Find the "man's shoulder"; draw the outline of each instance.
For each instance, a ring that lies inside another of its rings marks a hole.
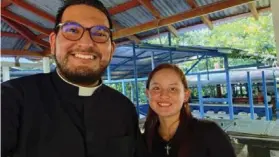
[[[17,87],[24,86],[28,85],[29,86],[36,83],[38,81],[42,82],[42,81],[47,78],[52,74],[48,73],[48,74],[41,73],[39,74],[38,74],[27,76],[22,77],[10,80],[2,83],[1,85],[2,87],[5,86],[10,86],[15,88]]]

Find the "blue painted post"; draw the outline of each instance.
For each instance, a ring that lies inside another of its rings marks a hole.
[[[124,80],[122,80],[122,94],[126,96],[126,93],[125,84]]]
[[[275,71],[273,71],[274,85],[274,90],[275,98],[276,112],[276,118],[279,119],[279,102],[278,93],[277,82],[275,74]]]
[[[139,118],[139,104],[138,89],[138,82],[137,78],[138,80],[137,75],[137,71],[136,56],[136,52],[135,43],[133,43],[133,55],[134,67],[134,71],[135,85],[135,90],[136,94],[135,92],[136,96],[136,107],[138,116]]]
[[[171,34],[172,33],[168,32],[168,38],[169,46],[172,46]],[[173,61],[172,56],[172,51],[169,52],[170,54],[169,53],[170,57],[170,62],[172,65]]]
[[[250,109],[251,119],[254,119],[254,109],[253,98],[252,87],[252,83],[251,79],[250,72],[247,72],[247,78],[248,90],[248,94]]]
[[[172,46],[171,33],[172,32],[168,32],[168,40],[169,46]]]
[[[200,113],[201,118],[204,118],[204,109],[203,100],[202,91],[201,76],[200,74],[197,75],[198,79],[198,85],[197,83],[198,87],[198,95],[199,99]]]
[[[168,52],[171,54],[169,54],[170,56],[170,63],[172,64],[173,63],[172,52],[173,51]]]
[[[228,57],[226,56],[224,56],[224,62],[226,77],[227,94],[227,99],[229,100],[227,100],[229,107],[229,111],[230,119],[233,120],[234,118],[234,112],[232,98],[232,91],[230,77],[229,72]]]
[[[134,102],[134,85],[132,81],[131,83],[131,97],[133,104]]]
[[[152,51],[151,55],[151,59],[152,71],[155,67],[154,56],[154,52]]]
[[[262,87],[263,93],[262,93],[264,97],[264,101],[265,111],[266,120],[270,120],[268,107],[267,96],[267,92],[266,83],[265,74],[263,70],[262,73]]]
[[[107,70],[107,80],[110,81],[111,81],[111,74],[110,69],[110,65],[108,65]]]
[[[207,74],[207,80],[209,80],[209,69],[208,62],[209,60],[207,56],[206,57],[206,62]]]

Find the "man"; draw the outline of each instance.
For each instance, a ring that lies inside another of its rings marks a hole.
[[[138,121],[134,106],[127,98],[117,91],[110,88],[102,83],[101,76],[110,62],[115,48],[115,44],[112,40],[112,32],[111,34],[112,23],[108,12],[101,2],[94,0],[77,0],[75,1],[68,1],[64,6],[59,9],[54,30],[50,35],[51,52],[56,60],[57,69],[49,74],[40,74],[17,79],[6,82],[2,84],[2,135],[1,139],[2,145],[2,156],[27,157],[129,157],[134,155],[138,129]]]

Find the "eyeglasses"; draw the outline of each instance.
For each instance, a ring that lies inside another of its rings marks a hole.
[[[105,26],[99,25],[88,28],[83,27],[82,25],[76,22],[64,22],[66,23],[61,23],[56,26],[61,28],[62,35],[67,39],[72,41],[76,41],[82,38],[83,35],[86,30],[88,31],[92,40],[97,43],[104,43],[108,41],[108,40],[111,36],[111,29],[110,29]]]

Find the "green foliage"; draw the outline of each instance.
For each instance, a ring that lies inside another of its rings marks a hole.
[[[259,20],[256,20],[252,17],[242,18],[235,21],[222,24],[215,25],[213,30],[205,29],[188,32],[186,32],[178,37],[177,38],[173,37],[172,42],[173,45],[195,46],[199,45],[201,46],[218,47],[228,47],[240,49],[248,51],[249,53],[253,53],[266,54],[266,53],[276,55],[275,46],[275,41],[273,24],[272,19],[272,13],[266,13],[260,16]],[[160,44],[159,39],[153,39],[146,42],[152,44]],[[161,38],[162,44],[168,45],[167,35]]]
[[[226,47],[244,50],[251,54],[256,53],[260,55],[267,54],[276,55],[275,42],[274,31],[271,13],[263,13],[257,22],[253,17],[249,17],[241,19],[237,19],[236,21],[230,21],[227,23],[214,25],[214,30],[205,29],[186,32],[178,37],[172,37],[172,45],[191,46],[221,47]],[[214,66],[217,62],[220,68],[224,68],[223,58],[208,58],[208,60],[204,59],[199,62],[190,72],[196,72],[209,69],[214,69]],[[234,52],[230,55],[229,62],[229,66],[232,66],[246,64],[252,64],[257,63],[250,58],[244,58],[239,55],[238,52]],[[130,98],[134,102],[136,100],[134,82],[129,83],[125,83],[126,91],[126,96]],[[138,85],[139,103],[146,103],[145,90],[145,82],[139,82]],[[154,44],[159,44],[168,45],[168,40],[167,36],[161,36],[161,43],[159,38],[148,40],[147,43]],[[193,61],[188,61],[179,65],[185,72],[198,60],[191,60]],[[211,86],[207,88],[203,88],[202,95],[211,95],[213,91],[216,95],[215,86]],[[112,87],[122,92],[122,87],[121,83],[117,84],[111,84]],[[197,88],[192,88],[192,95],[197,97],[198,93]],[[226,93],[226,88],[222,87],[223,94]]]

